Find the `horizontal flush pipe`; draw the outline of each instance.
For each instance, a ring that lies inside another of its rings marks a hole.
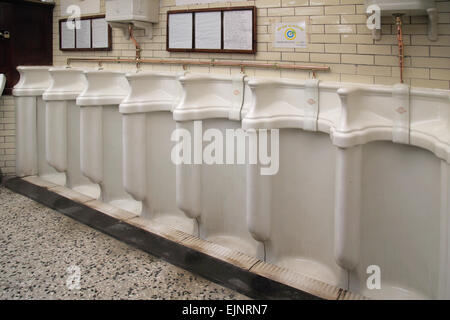
[[[73,62],[79,62],[108,63],[135,63],[154,64],[177,65],[181,65],[184,67],[190,65],[211,66],[240,67],[242,70],[249,67],[252,68],[277,69],[300,70],[316,72],[317,71],[330,71],[330,66],[315,66],[301,65],[287,64],[247,62],[246,63],[237,61],[227,60],[216,61],[213,59],[209,61],[203,61],[183,59],[143,59],[121,58],[74,58],[70,57],[66,59],[69,66]]]

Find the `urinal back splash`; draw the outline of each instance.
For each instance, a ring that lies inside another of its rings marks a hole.
[[[66,175],[66,186],[75,193],[79,181],[87,178],[101,189],[100,202],[93,196],[77,199],[108,215],[132,214],[133,225],[151,229],[173,239],[174,235],[163,231],[165,227],[182,232],[190,247],[201,251],[206,248],[197,242],[214,244],[253,259],[247,269],[263,277],[285,283],[299,281],[304,284],[293,286],[325,298],[366,296],[372,298],[450,298],[450,221],[449,217],[450,91],[413,88],[404,85],[384,86],[321,82],[314,79],[303,81],[284,79],[251,79],[242,74],[230,75],[147,72],[125,74],[107,71],[87,71],[60,69],[51,69],[52,85],[35,76],[35,72],[48,73],[48,69],[37,68],[28,79],[39,79],[36,85],[29,85],[32,100],[18,89],[27,88],[27,71],[23,71],[17,90],[18,152],[18,176],[44,175],[36,155],[47,154],[45,163]],[[46,122],[40,125],[47,134],[47,141],[38,139],[39,121],[32,121],[43,91],[47,105]],[[335,296],[304,288],[305,278],[343,290]],[[30,176],[28,181],[70,197],[71,192]],[[80,141],[75,138],[78,129]]]
[[[20,177],[31,175],[38,175],[44,179],[64,186],[65,180],[64,174],[58,172],[47,163],[45,152],[45,129],[46,125],[45,110],[45,104],[42,98],[43,92],[50,86],[51,82],[49,71],[50,67],[42,66],[25,66],[17,68],[20,74],[20,79],[13,90],[16,102],[16,175]]]
[[[80,148],[81,170],[83,174],[100,187],[100,199],[105,202],[138,214],[141,210],[141,204],[133,199],[126,192],[123,186],[122,154],[122,120],[118,105],[125,99],[129,92],[129,86],[124,72],[98,71],[85,71],[86,86],[83,92],[77,97],[76,102],[80,109]]]
[[[333,112],[340,107],[337,97],[329,97],[330,86],[321,87],[317,80],[300,81],[276,80],[250,80],[249,85],[253,94],[253,104],[243,122],[243,127],[248,130],[278,130],[278,149],[271,148],[279,153],[279,169],[272,175],[261,175],[261,165],[257,164],[247,165],[247,216],[249,229],[255,239],[265,243],[266,261],[301,272],[309,276],[331,284],[346,288],[348,281],[348,274],[342,267],[336,264],[334,254],[334,188],[336,152],[328,133],[334,124]],[[318,122],[322,113],[329,115],[321,126]]]
[[[97,199],[100,194],[100,190],[97,184],[92,183],[89,179],[82,174],[80,163],[80,109],[75,102],[77,97],[87,87],[83,69],[57,67],[49,70],[51,81],[50,87],[43,94],[43,98],[45,102],[45,141],[46,157],[48,164],[58,171],[65,173],[65,186],[79,192]]]
[[[224,156],[220,159],[219,153],[225,155],[227,151],[225,147],[218,145],[217,158],[211,162],[199,155],[197,148],[204,150],[209,145],[208,140],[218,144],[217,137],[225,137],[227,132],[234,133],[242,127],[240,121],[247,105],[245,103],[250,94],[249,90],[245,91],[247,82],[243,73],[234,76],[188,75],[181,77],[180,81],[183,88],[183,94],[180,102],[174,112],[174,118],[177,122],[177,133],[185,139],[190,137],[193,142],[188,149],[182,151],[191,155],[191,159],[187,158],[177,164],[177,204],[187,215],[198,220],[199,236],[204,239],[232,248],[237,249],[252,256],[264,259],[264,245],[253,240],[246,226],[246,196],[245,183],[246,169],[245,164],[226,163]],[[238,147],[238,142],[232,148],[233,153],[237,155]]]
[[[161,222],[190,234],[198,234],[197,222],[184,214],[176,205],[176,169],[174,164],[170,161],[172,145],[171,137],[176,125],[171,113],[181,97],[181,88],[177,79],[178,73],[144,72],[140,73],[128,74],[127,78],[131,88],[130,93],[120,106],[123,124],[123,145],[124,151],[123,156],[124,184],[125,190],[137,200],[142,202],[142,217],[154,221]]]

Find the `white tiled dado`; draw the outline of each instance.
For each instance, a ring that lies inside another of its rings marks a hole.
[[[0,99],[0,169],[3,175],[13,175],[15,172],[15,123],[14,100],[12,96],[2,96]]]

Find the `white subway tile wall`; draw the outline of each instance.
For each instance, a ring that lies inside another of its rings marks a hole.
[[[399,81],[398,53],[396,31],[393,18],[387,17],[382,18],[382,39],[374,42],[370,31],[367,27],[364,0],[264,0],[215,3],[207,5],[176,6],[176,0],[161,0],[160,22],[154,25],[154,35],[152,39],[145,38],[141,30],[134,32],[143,49],[142,58],[185,58],[202,60],[217,59],[231,59],[277,63],[312,64],[325,64],[331,66],[331,71],[318,73],[318,78],[322,80],[392,85]],[[170,53],[165,50],[166,42],[166,14],[168,10],[228,6],[243,6],[254,4],[257,8],[258,53],[254,55],[238,54],[178,53]],[[403,17],[403,29],[406,59],[404,77],[406,83],[416,86],[433,88],[450,89],[450,1],[436,0],[439,13],[439,40],[434,42],[427,39],[427,17]],[[131,41],[126,40],[119,29],[113,29],[113,50],[109,52],[63,52],[59,50],[58,20],[61,18],[59,0],[56,0],[53,25],[54,65],[65,65],[67,57],[135,57],[135,50]],[[0,166],[5,174],[14,173],[14,126],[13,99],[3,97],[0,101],[2,120],[0,124]],[[277,22],[296,22],[305,20],[308,24],[309,42],[307,49],[273,48],[273,28]],[[305,79],[311,76],[308,71],[249,69],[245,72],[251,76],[263,76]],[[232,68],[196,66],[188,69],[194,72],[235,73],[240,72],[240,68]],[[181,66],[141,65],[143,70],[181,70]],[[104,68],[123,70],[133,70],[135,66],[128,64],[103,64]],[[74,66],[97,67],[91,63],[73,63]],[[104,0],[101,0],[101,12],[105,11]]]
[[[14,100],[12,96],[2,96],[0,99],[0,169],[3,175],[13,175],[15,172],[15,121]]]

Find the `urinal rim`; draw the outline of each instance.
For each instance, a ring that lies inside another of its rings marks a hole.
[[[86,80],[83,73],[86,69],[78,68],[56,67],[49,69],[49,71],[51,77],[51,81],[50,85],[43,94],[43,100],[48,101],[74,100],[85,90],[87,85]],[[64,86],[60,86],[54,87],[55,80],[54,75],[60,75],[63,74],[70,74],[76,76],[81,76],[77,81],[71,81],[72,87],[70,90],[64,89]],[[73,90],[73,83],[75,83],[79,88]]]
[[[128,73],[125,75],[128,80],[135,80],[149,78],[157,78],[170,79],[174,79],[176,80],[180,75],[175,72],[154,71],[142,71],[144,72],[132,73]]]
[[[232,83],[233,77],[232,75],[219,74],[203,73],[189,73],[179,77],[179,80],[182,84],[187,83],[191,83],[209,81],[228,82]]]
[[[52,66],[18,66],[17,69],[20,75],[19,81],[17,83],[13,88],[13,96],[21,97],[30,96],[38,96],[42,95],[44,91],[50,87],[51,81],[50,75],[48,71]],[[36,83],[31,82],[31,84],[24,81],[28,78],[23,76],[24,73],[29,71],[47,71],[48,74],[48,79],[44,82],[40,81]]]
[[[94,74],[108,75],[109,74],[121,75],[126,76],[127,72],[114,70],[103,69],[101,70],[83,70],[83,74],[87,75]]]
[[[15,68],[19,71],[20,70],[48,70],[54,66],[49,65],[43,66],[24,66],[20,65],[22,66],[17,66],[17,68]]]
[[[52,91],[48,92],[47,89],[42,95],[43,100],[46,101],[56,101],[73,100],[75,101],[81,92],[82,91]]]
[[[117,108],[123,100],[126,96],[127,95],[102,95],[98,96],[94,95],[82,95],[84,96],[79,95],[76,99],[76,105],[81,106],[79,107],[90,106],[95,106],[116,105],[117,105]]]

